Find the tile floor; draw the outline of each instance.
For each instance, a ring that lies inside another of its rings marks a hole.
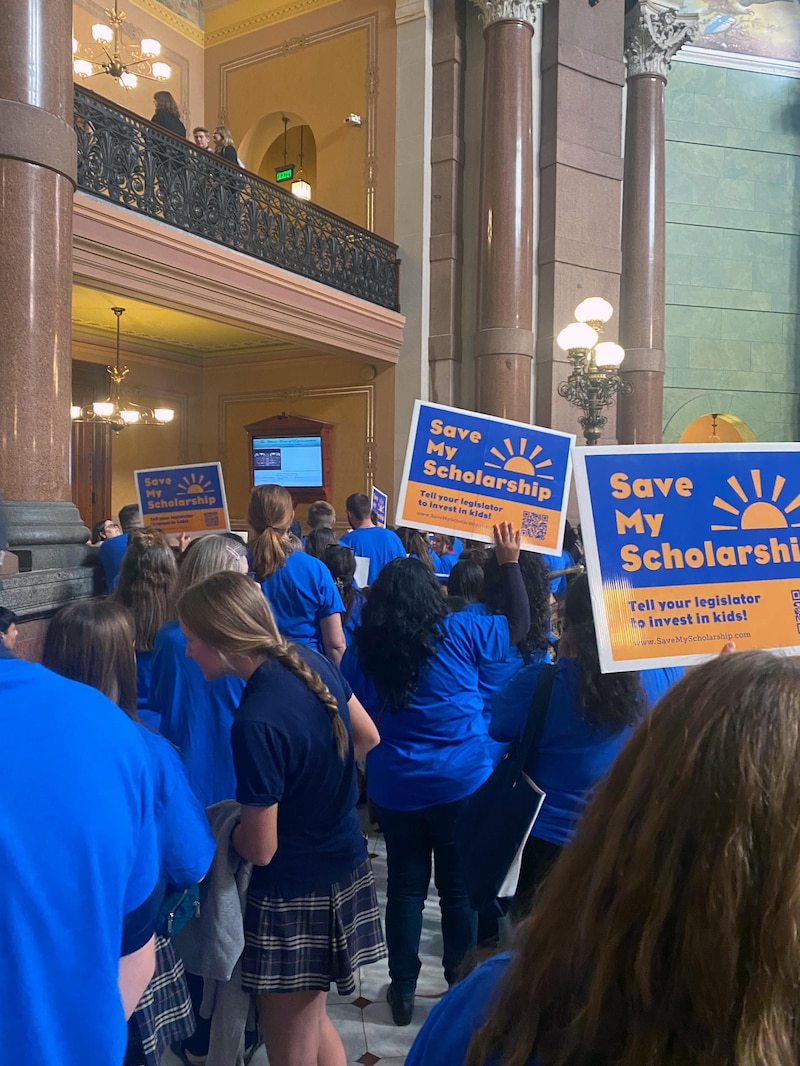
[[[398,1028],[393,1024],[389,1007],[385,1000],[389,980],[386,960],[360,970],[355,995],[341,998],[334,990],[328,996],[328,1012],[342,1038],[349,1066],[402,1066],[416,1034],[430,1011],[447,988],[441,965],[441,939],[438,902],[435,890],[431,883],[431,893],[425,907],[420,955],[422,962],[413,1021],[408,1027]],[[380,905],[384,910],[386,879],[385,848],[382,836],[372,829],[369,840]],[[263,1047],[252,1060],[252,1066],[269,1066]],[[162,1066],[180,1066],[179,1061],[168,1051],[162,1061]]]

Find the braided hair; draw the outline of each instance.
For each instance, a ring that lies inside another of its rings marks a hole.
[[[267,601],[257,584],[241,573],[225,571],[213,575],[187,589],[180,597],[177,607],[179,620],[195,636],[225,657],[246,656],[275,661],[299,679],[318,699],[330,717],[332,734],[338,756],[344,760],[349,748],[350,736],[340,713],[338,702],[319,675],[305,661],[294,646],[284,639],[279,632]]]

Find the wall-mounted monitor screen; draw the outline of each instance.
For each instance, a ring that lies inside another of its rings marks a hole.
[[[323,485],[322,450],[322,435],[303,436],[273,436],[252,438],[252,449],[254,485],[275,484],[293,488],[316,487]]]

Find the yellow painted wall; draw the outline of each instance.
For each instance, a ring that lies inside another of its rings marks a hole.
[[[369,92],[374,100],[374,230],[390,239],[393,233],[395,93],[395,38],[394,3],[389,0],[344,0],[206,48],[206,124],[223,121],[230,127],[245,165],[257,168],[270,145],[282,130],[281,113],[310,125],[316,142],[316,179],[313,191],[314,202],[359,224],[367,224],[367,167]],[[361,128],[345,125],[344,118],[352,112],[363,116]],[[352,25],[365,18],[374,30],[374,45],[371,52],[369,27]]]
[[[246,513],[250,490],[247,424],[284,412],[333,423],[332,504],[344,518],[344,500],[351,492],[367,490],[368,427],[371,416],[374,436],[374,482],[383,489],[391,485],[392,469],[394,368],[370,364],[356,356],[350,358],[313,354],[263,362],[210,368],[203,371],[203,458],[222,460],[230,513],[233,521],[242,523]],[[298,516],[303,520],[307,508],[299,505]]]
[[[112,511],[116,515],[123,504],[134,502],[136,498],[133,474],[134,469],[174,465],[195,461],[200,453],[202,436],[200,423],[202,378],[200,369],[169,361],[143,358],[125,350],[124,345],[121,349],[121,362],[130,367],[130,375],[126,380],[125,395],[135,402],[149,407],[164,406],[172,407],[176,412],[173,422],[164,426],[131,426],[114,435],[112,442]],[[115,357],[110,349],[96,344],[76,342],[73,346],[73,357],[105,365]]]
[[[201,461],[222,461],[230,516],[236,526],[242,528],[250,494],[248,441],[243,425],[284,412],[333,423],[333,504],[343,518],[346,495],[367,489],[368,431],[371,420],[374,436],[373,454],[374,482],[386,491],[391,487],[392,472],[394,367],[371,364],[357,355],[350,358],[313,353],[253,362],[239,361],[202,368],[138,356],[122,348],[121,359],[130,369],[128,397],[141,404],[171,406],[177,411],[173,423],[163,427],[127,427],[112,439],[112,509],[116,515],[120,507],[135,500],[133,470]],[[74,358],[105,364],[113,357],[109,349],[93,343],[75,343]],[[298,518],[304,519],[307,506],[298,506]]]
[[[171,78],[164,82],[149,81],[141,78],[135,90],[125,90],[109,75],[101,74],[85,79],[75,77],[75,82],[136,113],[149,120],[153,114],[153,92],[164,89],[170,91],[178,103],[183,121],[189,131],[193,125],[204,125],[204,50],[202,45],[188,38],[147,11],[137,6],[136,0],[125,0],[121,6],[126,15],[125,41],[137,41],[144,37],[156,38],[162,45],[161,59],[172,67]],[[96,3],[91,0],[73,0],[73,36],[92,53],[98,53],[102,48],[92,40],[91,25],[99,21],[109,25],[103,11],[109,3]],[[77,55],[83,59],[85,53],[81,50]]]

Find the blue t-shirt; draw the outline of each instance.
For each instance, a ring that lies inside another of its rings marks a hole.
[[[364,557],[370,560],[368,584],[373,584],[384,566],[394,558],[406,558],[406,552],[398,536],[393,531],[378,527],[372,526],[352,530],[341,537],[339,543],[352,549],[357,557]]]
[[[576,660],[565,658],[557,661],[547,717],[538,750],[527,772],[546,794],[540,813],[533,827],[532,836],[561,846],[569,841],[590,797],[591,790],[607,771],[635,728],[630,726],[611,734],[591,724],[579,714],[580,670]],[[523,668],[497,697],[492,706],[490,733],[495,740],[509,742],[522,735],[536,685],[544,664],[538,663]],[[680,667],[640,671],[640,680],[649,707],[683,675]]]
[[[431,556],[437,576],[448,576],[458,561],[458,555],[453,552],[448,552],[440,555],[431,549]]]
[[[505,659],[498,662],[484,663],[479,669],[479,688],[483,704],[483,711],[488,730],[491,719],[491,710],[494,699],[520,670],[525,664],[517,645],[511,645]],[[490,737],[493,764],[496,765],[508,747],[507,743],[497,742]],[[466,610],[473,613],[489,616],[488,606],[482,603],[469,604]],[[530,662],[549,662],[548,649],[532,654]]]
[[[405,1066],[460,1066],[465,1062],[468,1048],[473,1036],[488,1018],[497,987],[509,966],[510,954],[501,953],[485,961],[454,987],[434,1006],[415,1040],[405,1061]],[[531,1060],[530,1066],[534,1066],[535,1060]]]
[[[144,725],[138,724],[150,756],[154,788],[154,807],[159,844],[160,870],[167,884],[184,891],[206,875],[213,859],[216,845],[204,810],[191,789],[178,753],[167,740]]]
[[[269,865],[253,867],[252,888],[276,891],[286,898],[323,890],[347,877],[367,858],[366,846],[356,811],[357,793],[352,740],[344,759],[338,757],[328,710],[299,677],[275,661],[266,660],[248,680],[231,733],[237,780],[237,800],[245,806],[268,807],[278,803],[278,850]],[[350,722],[347,703],[352,693],[336,667],[312,649],[298,645],[296,649],[320,677],[337,700],[339,712],[350,733]]]
[[[352,641],[353,635],[356,629],[360,626],[364,605],[366,601],[365,595],[357,590],[350,612],[346,619],[343,617],[343,628],[346,642],[348,646]]]
[[[196,661],[186,657],[186,643],[178,622],[172,621],[162,626],[156,637],[151,673],[149,703],[153,711],[160,715],[160,732],[180,751],[191,788],[204,808],[236,796],[236,783],[230,737],[234,714],[244,690],[244,681],[230,674],[207,683]]]
[[[151,678],[153,651],[142,651],[137,649],[135,653],[136,663],[137,691],[137,712],[140,720],[156,731],[160,731],[160,717],[156,711],[149,706],[149,693]]]
[[[127,549],[129,537],[127,533],[103,541],[98,551],[98,561],[103,570],[107,593],[115,591],[123,558]]]
[[[56,1066],[109,1066],[123,1061],[127,1033],[117,982],[124,916],[140,909],[152,895],[160,877],[150,761],[138,727],[101,693],[30,663],[0,655],[0,846],[2,929],[0,936],[0,1060],[9,1063],[47,1063]],[[146,943],[153,925],[148,925],[136,942]]]
[[[568,551],[564,550],[560,556],[540,556],[544,561],[548,571],[554,571],[566,569],[574,566],[575,564],[573,557]],[[556,599],[561,600],[565,596],[567,587],[567,575],[561,575],[560,577],[552,578],[550,582],[551,593]]]
[[[269,603],[279,630],[286,639],[313,647],[317,651],[324,652],[319,625],[320,620],[334,614],[344,612],[344,607],[329,570],[320,560],[301,552],[292,552],[288,556],[284,565],[260,584]]]
[[[444,636],[423,669],[405,707],[397,711],[385,709],[370,679],[364,675],[355,645],[346,651],[341,669],[354,691],[378,725],[382,742],[367,755],[367,775],[369,796],[378,805],[393,810],[415,810],[459,800],[471,794],[492,772],[492,755],[479,685],[479,670],[488,663],[504,660],[508,653],[508,624],[505,616],[484,616],[468,612],[447,615],[442,622]]]

